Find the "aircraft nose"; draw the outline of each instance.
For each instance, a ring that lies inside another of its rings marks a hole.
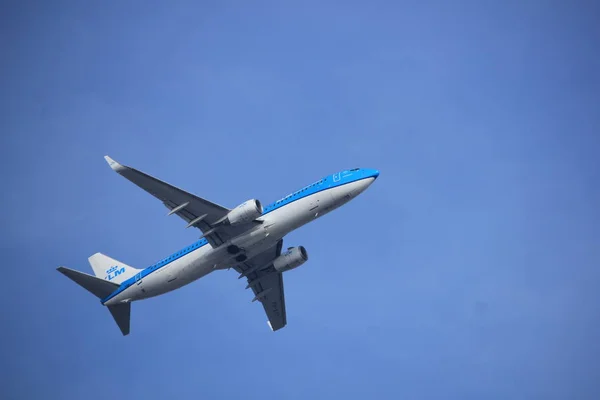
[[[373,169],[368,169],[366,170],[365,171],[365,176],[367,177],[371,177],[374,181],[379,175],[379,170]]]

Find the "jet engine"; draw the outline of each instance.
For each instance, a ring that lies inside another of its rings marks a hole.
[[[228,222],[232,225],[238,225],[251,222],[261,216],[263,212],[263,208],[260,202],[256,199],[252,199],[245,202],[235,208],[229,212],[227,218]]]
[[[280,272],[284,272],[296,268],[305,263],[308,259],[308,255],[306,249],[302,246],[297,247],[290,247],[287,251],[283,253],[273,261],[273,265],[276,271]]]

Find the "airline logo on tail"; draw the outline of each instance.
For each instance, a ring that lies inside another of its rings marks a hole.
[[[125,271],[125,267],[123,267],[119,268],[118,266],[114,266],[106,270],[107,277],[106,275],[105,280],[109,280],[109,281],[113,279],[119,275],[124,273]]]

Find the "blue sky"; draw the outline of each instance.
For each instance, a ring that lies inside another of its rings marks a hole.
[[[295,2],[107,2],[28,2],[5,6],[0,27],[2,53],[0,111],[3,191],[1,221],[3,266],[1,366],[3,399],[210,398],[283,399],[328,398],[453,399],[600,399],[600,264],[600,161],[600,69],[598,11],[590,2]],[[196,240],[198,234],[176,218],[165,218],[166,209],[156,200],[109,170],[101,156],[105,154],[230,208],[251,197],[267,203],[335,171],[353,167],[378,168],[382,175],[369,190],[345,207],[287,236],[286,245],[305,245],[311,262],[285,275],[288,327],[276,333],[269,332],[263,311],[233,271],[215,273],[171,294],[132,305],[132,334],[125,339],[97,300],[54,270],[59,264],[91,273],[86,257],[98,251],[142,268]]]

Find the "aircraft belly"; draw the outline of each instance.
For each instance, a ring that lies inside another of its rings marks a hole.
[[[148,298],[163,294],[182,287],[207,274],[212,270],[204,260],[206,254],[213,250],[207,246],[199,249],[180,258],[150,274],[144,278],[140,284],[141,288],[140,298]]]
[[[334,208],[334,200],[331,194],[331,190],[325,190],[293,202],[273,212],[270,216],[272,220],[276,221],[273,231],[274,236],[281,238],[290,232],[321,216],[330,211]]]
[[[318,197],[318,207],[315,213],[310,217],[317,218],[322,216],[336,208],[335,205],[335,199],[332,192],[333,189],[328,189],[323,191],[316,194]]]
[[[346,203],[356,196],[361,193],[367,188],[370,183],[370,180],[361,180],[359,181],[353,182],[345,185],[336,187],[329,190],[333,199],[334,203],[334,208],[337,208]]]
[[[186,282],[189,283],[194,281],[208,274],[214,270],[214,264],[205,260],[199,260],[191,265],[186,269],[185,278]]]

